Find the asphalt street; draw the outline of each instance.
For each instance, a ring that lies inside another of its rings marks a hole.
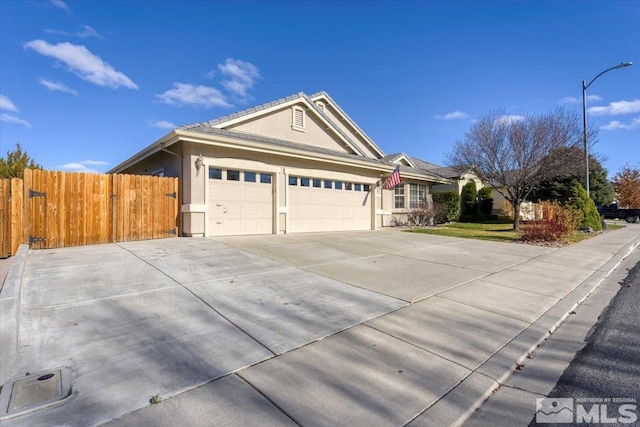
[[[620,290],[601,315],[599,321],[591,330],[585,340],[587,344],[575,357],[548,397],[553,398],[573,398],[576,405],[580,403],[588,413],[594,405],[599,405],[598,411],[599,419],[593,418],[591,423],[582,423],[578,425],[603,425],[603,406],[606,406],[606,417],[618,420],[614,422],[609,421],[608,425],[640,425],[640,420],[636,419],[640,414],[640,409],[637,403],[640,399],[640,264],[638,262],[622,283]],[[566,426],[566,423],[537,423],[534,417],[529,426]],[[621,418],[619,410],[623,404],[636,405],[634,410],[627,406],[627,414]]]

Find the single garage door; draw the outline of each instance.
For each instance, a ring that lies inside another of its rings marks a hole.
[[[216,168],[209,167],[209,192],[208,196],[209,216],[209,226],[208,235],[215,236],[253,234],[271,234],[273,230],[273,203],[272,174],[265,173]]]
[[[359,230],[371,230],[371,199],[370,186],[366,184],[305,177],[289,176],[289,226],[290,232],[309,232]]]

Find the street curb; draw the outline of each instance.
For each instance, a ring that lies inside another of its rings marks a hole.
[[[546,340],[553,334],[556,330],[579,305],[583,303],[622,262],[626,258],[630,255],[632,251],[640,245],[640,235],[630,241],[614,254],[612,258],[604,264],[595,272],[544,314],[535,322],[522,332],[525,333],[532,327],[541,320],[551,320],[546,318],[555,315],[552,313],[557,307],[561,307],[564,311],[569,304],[573,303],[542,336],[524,352],[520,356],[503,374],[496,379],[499,385],[498,388],[490,389],[485,392],[485,398],[476,406],[464,412],[464,419],[462,416],[452,425],[459,426],[465,423],[484,402],[515,373],[517,365],[523,365],[527,358]],[[512,342],[519,338],[518,335]],[[481,370],[483,365],[476,370]]]
[[[526,360],[544,341],[548,339],[576,308],[586,300],[600,285],[640,243],[640,236],[636,236],[625,244],[606,262],[590,276],[578,285],[509,342],[485,361],[434,405],[416,418],[420,425],[436,425],[461,426],[504,384],[509,377],[515,373],[518,366],[524,365]],[[486,378],[484,385],[475,378],[479,375]],[[467,407],[463,412],[459,412],[461,407]],[[450,411],[454,407],[458,407],[457,411]]]
[[[19,361],[18,343],[19,339],[18,329],[20,312],[21,290],[22,279],[27,259],[29,249],[28,245],[24,244],[19,246],[18,250],[13,259],[0,294],[0,305],[2,308],[0,311],[0,342],[2,342],[0,373],[0,385],[18,373]]]

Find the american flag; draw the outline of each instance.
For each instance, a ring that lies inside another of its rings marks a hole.
[[[390,189],[400,184],[401,180],[400,171],[400,166],[398,165],[393,172],[388,178],[385,183],[385,187],[386,189]]]

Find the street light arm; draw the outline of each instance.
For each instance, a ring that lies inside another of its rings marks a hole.
[[[606,69],[593,78],[589,83],[585,85],[585,81],[583,79],[582,84],[583,110],[583,138],[585,161],[585,187],[587,195],[590,197],[589,168],[589,151],[588,146],[587,123],[587,90],[591,85],[595,81],[602,75],[613,70],[631,66],[633,62],[627,62],[625,63],[621,63],[613,67]]]
[[[589,88],[591,84],[597,80],[600,76],[610,71],[617,69],[623,68],[632,65],[632,62],[628,62],[626,63],[621,63],[613,67],[609,68],[605,70],[600,73],[595,77],[586,85],[585,86],[583,82],[583,89],[585,90]]]

